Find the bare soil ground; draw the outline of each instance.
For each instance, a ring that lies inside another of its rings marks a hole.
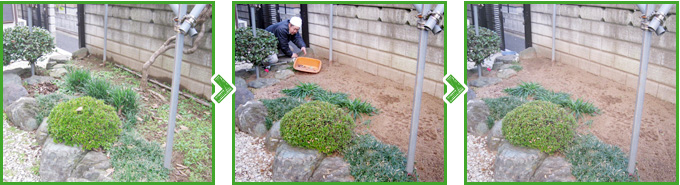
[[[331,66],[325,62],[322,71],[317,74],[295,72],[295,75],[272,86],[260,89],[253,89],[254,99],[272,99],[285,96],[279,92],[283,89],[293,88],[297,84],[303,82],[312,82],[320,85],[323,89],[335,92],[344,92],[350,94],[350,99],[359,98],[367,101],[380,110],[380,113],[371,117],[362,116],[366,119],[371,119],[370,124],[366,127],[361,128],[359,132],[369,132],[384,143],[398,146],[400,150],[406,154],[408,149],[409,132],[411,119],[413,95],[414,91],[412,87],[407,87],[392,81],[363,71],[355,68],[335,63]],[[440,182],[444,180],[444,170],[445,166],[444,157],[444,128],[444,102],[439,98],[427,94],[423,94],[422,100],[415,160],[419,181]],[[245,80],[249,82],[255,79],[255,74]],[[362,125],[363,121],[358,121],[356,125]]]
[[[549,90],[566,92],[572,94],[572,99],[581,98],[591,102],[603,111],[600,115],[585,118],[580,120],[581,126],[579,130],[584,133],[592,133],[606,143],[617,146],[628,154],[630,147],[635,104],[637,90],[605,78],[597,76],[572,66],[560,63],[552,65],[548,59],[536,59],[520,62],[524,69],[515,76],[504,80],[500,83],[482,88],[471,87],[477,94],[477,98],[493,98],[507,95],[502,90],[509,87],[514,87],[523,82],[537,82]],[[676,104],[664,101],[650,95],[645,95],[637,161],[637,165],[642,181],[676,181],[676,115],[677,111]],[[468,73],[468,81],[476,79],[477,73]],[[483,76],[495,77],[495,71],[489,73],[485,71]],[[582,125],[586,120],[594,120],[591,126]]]

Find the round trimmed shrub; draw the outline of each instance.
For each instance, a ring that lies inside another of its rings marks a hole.
[[[282,138],[290,145],[311,149],[315,149],[323,153],[329,154],[341,149],[349,143],[351,139],[353,125],[352,118],[343,110],[336,105],[320,101],[312,101],[295,108],[284,115],[281,121],[281,125],[280,130]]]
[[[495,53],[500,51],[501,40],[497,33],[493,31],[483,27],[479,27],[479,35],[476,35],[474,27],[467,29],[467,45],[468,49],[467,52],[467,58],[468,62],[475,62],[475,65],[481,65],[485,58]]]
[[[67,145],[82,145],[82,148],[89,150],[100,148],[107,149],[111,147],[118,137],[121,131],[121,122],[113,107],[107,105],[101,100],[97,100],[89,96],[85,96],[58,104],[50,113],[48,121],[49,122],[48,129],[49,133],[56,143],[64,143]]]
[[[519,146],[525,146],[531,148],[535,148],[547,153],[552,153],[568,145],[572,140],[574,135],[575,121],[574,117],[558,105],[550,102],[542,101],[532,101],[516,108],[510,112],[504,117],[502,131],[505,137],[511,144]]]

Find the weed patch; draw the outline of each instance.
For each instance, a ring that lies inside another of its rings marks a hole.
[[[512,96],[504,96],[506,97],[492,98],[483,98],[482,100],[485,102],[489,109],[490,113],[487,120],[489,128],[493,127],[495,121],[503,119],[507,113],[511,111],[517,107],[525,103],[526,101],[520,98]]]

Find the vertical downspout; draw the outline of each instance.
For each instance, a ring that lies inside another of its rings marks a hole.
[[[181,67],[182,58],[184,43],[184,34],[180,31],[177,33],[175,53],[175,62],[174,66],[172,84],[171,103],[171,107],[168,126],[166,142],[166,146],[164,160],[164,167],[172,170],[172,163],[171,165],[172,156],[172,152],[174,137],[174,133],[176,118],[178,99],[179,87],[180,83]],[[180,21],[185,15],[187,5],[185,4],[180,4],[178,12],[177,17]]]
[[[329,41],[330,39],[329,46],[329,62],[332,66],[333,56],[333,21],[334,5],[332,4],[330,4],[329,23]]]
[[[104,24],[104,40],[103,53],[103,57],[102,61],[105,62],[107,59],[107,47],[108,33],[107,35],[108,29],[108,4],[105,4]]]
[[[552,25],[552,51],[551,60],[554,64],[555,62],[555,42],[556,24],[556,4],[553,4]]]
[[[524,26],[525,38],[525,48],[533,47],[532,46],[532,32],[531,23],[532,25],[531,16],[531,4],[524,4],[523,7]]]

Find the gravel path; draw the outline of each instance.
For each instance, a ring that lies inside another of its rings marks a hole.
[[[467,136],[467,182],[493,182],[493,166],[496,155],[490,152],[486,149],[486,136],[476,136],[469,134]]]
[[[272,177],[272,172],[271,165],[273,161],[274,155],[266,151],[264,144],[264,139],[256,138],[237,130],[236,135],[235,147],[236,153],[235,178],[236,182],[272,182],[271,175]]]
[[[36,175],[38,169],[40,153],[40,149],[35,145],[36,141],[33,132],[27,132],[9,125],[8,121],[3,121],[3,182],[35,182],[40,180],[39,176]]]

